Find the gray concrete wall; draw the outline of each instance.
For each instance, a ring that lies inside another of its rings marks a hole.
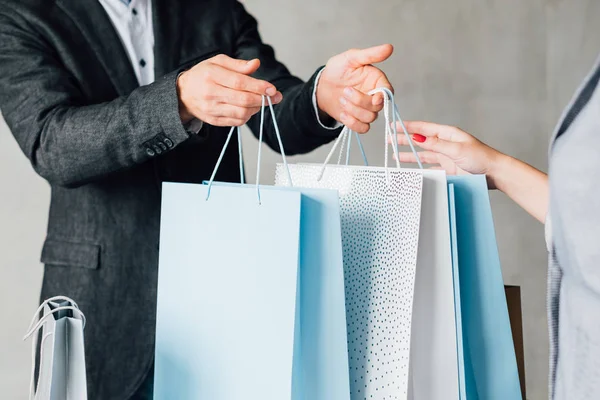
[[[382,0],[378,1],[336,0],[245,0],[246,7],[259,19],[263,38],[275,47],[278,55],[297,75],[306,78],[332,55],[352,47],[364,47],[385,42],[393,43],[396,50],[391,59],[382,65],[395,87],[401,112],[405,118],[431,120],[460,126],[492,145],[545,170],[549,135],[564,106],[600,51],[600,3],[596,0],[419,0]],[[46,224],[49,193],[48,185],[34,174],[4,125],[0,123],[0,305],[0,386],[3,398],[26,399],[29,368],[29,344],[20,341],[37,303],[42,270],[38,260]],[[527,386],[529,399],[544,399],[547,395],[547,366],[548,362],[545,299],[546,256],[542,227],[501,194],[493,192],[492,199],[505,282],[522,286],[523,296]],[[362,139],[373,164],[382,164],[382,126],[379,121],[371,133]],[[249,177],[254,176],[257,141],[248,134],[245,141],[245,155]],[[279,157],[267,150],[265,154],[262,182],[272,183],[274,164]],[[327,148],[291,160],[318,162],[324,159]],[[356,153],[352,162],[360,163]]]

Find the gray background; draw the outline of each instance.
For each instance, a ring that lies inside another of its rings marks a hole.
[[[336,0],[246,0],[245,5],[260,21],[263,38],[276,48],[278,57],[297,75],[306,78],[332,55],[353,47],[358,48],[388,42],[396,47],[391,59],[382,65],[395,87],[400,110],[405,118],[430,120],[459,126],[499,149],[546,171],[549,135],[563,108],[600,51],[600,3],[596,0],[382,0],[378,1]],[[45,232],[50,191],[48,185],[34,173],[4,124],[0,119],[0,302],[0,398],[26,399],[30,364],[29,344],[20,341],[38,301],[42,270],[38,260]],[[545,301],[546,256],[542,227],[500,193],[491,193],[505,283],[521,285],[523,296],[527,390],[529,399],[544,399],[547,395],[547,367],[548,361]],[[371,133],[362,139],[373,164],[382,164],[382,124],[378,122]],[[248,177],[254,176],[257,142],[246,134],[245,151]],[[271,183],[277,155],[266,150],[262,182]],[[307,156],[295,157],[292,161],[322,162],[328,149],[322,149]],[[360,158],[355,154],[352,161],[359,164]]]

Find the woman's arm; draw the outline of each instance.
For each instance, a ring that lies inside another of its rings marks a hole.
[[[490,176],[494,183],[496,188],[504,193],[530,214],[544,224],[548,207],[549,188],[548,190],[548,179],[546,174],[523,162],[507,155],[501,154],[497,161],[497,163],[490,172]]]
[[[436,165],[434,168],[443,169],[449,174],[455,175],[468,174],[486,174],[489,188],[500,190],[539,221],[544,224],[548,207],[548,184],[547,175],[531,166],[521,161],[506,155],[488,146],[469,134],[455,127],[419,121],[409,121],[404,124],[412,138],[424,151],[419,152],[419,157],[423,163]],[[415,156],[409,152],[401,152],[400,157],[400,162],[415,162]],[[408,141],[405,135],[398,135],[398,142],[402,145],[407,145]],[[402,129],[399,124],[398,129]]]

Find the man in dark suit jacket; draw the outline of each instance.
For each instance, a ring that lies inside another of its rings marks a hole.
[[[390,86],[384,74],[370,64],[385,60],[392,52],[391,45],[347,52],[334,57],[306,83],[293,76],[275,58],[272,49],[261,41],[256,22],[235,0],[151,0],[155,82],[140,86],[124,45],[114,25],[98,0],[0,0],[0,109],[20,147],[38,173],[50,183],[52,191],[47,236],[41,255],[45,268],[41,298],[66,294],[77,301],[89,320],[85,331],[89,399],[117,399],[144,398],[151,391],[154,341],[161,186],[163,181],[200,182],[208,178],[226,138],[227,126],[248,124],[256,134],[262,94],[272,96],[286,151],[291,154],[308,152],[332,140],[340,130],[327,128],[339,121],[360,132],[366,132],[382,106],[382,98],[370,98],[366,93],[378,86]],[[217,179],[223,181],[240,181],[236,145],[228,148]],[[276,145],[270,118],[266,118],[266,143]],[[205,123],[199,132],[186,130],[187,123],[196,120]]]

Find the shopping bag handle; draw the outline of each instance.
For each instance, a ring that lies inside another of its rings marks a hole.
[[[259,205],[261,202],[259,180],[260,179],[263,137],[266,104],[265,103],[265,97],[269,107],[274,128],[280,151],[285,169],[286,169],[290,186],[293,186],[291,177],[291,173],[287,161],[282,141],[271,98],[263,95],[260,114],[259,141],[257,160],[256,187]],[[224,156],[226,150],[236,127],[232,127],[229,133],[208,183],[208,187],[206,200],[210,199],[210,193],[216,174]],[[238,147],[240,162],[240,167],[241,183],[244,183],[243,177],[244,175],[243,169],[242,154],[241,131],[240,127],[237,127],[238,139]]]
[[[360,150],[364,165],[369,167],[369,165],[365,151],[358,133],[349,129],[349,128],[345,127],[347,130],[347,134],[346,132],[348,143],[347,142],[345,166],[349,166],[349,161],[351,149],[352,139],[353,135],[355,137]],[[340,155],[338,159],[338,165],[341,164],[341,159],[343,148],[343,143],[340,149]]]
[[[387,172],[388,166],[388,138],[396,157],[396,168],[400,168],[397,138],[397,122],[399,122],[407,139],[410,146],[411,150],[415,156],[419,168],[423,169],[422,163],[411,138],[401,117],[392,92],[389,88],[380,87],[368,92],[369,96],[378,93],[383,93],[384,105],[383,109],[385,121],[385,167]],[[341,163],[342,154],[345,142],[348,140],[348,144],[346,150],[346,165],[348,164],[350,151],[352,132],[355,135],[361,151],[365,165],[368,165],[364,150],[358,134],[352,131],[346,126],[345,126],[332,147],[321,169],[318,180],[322,179],[325,170],[340,143],[342,144],[338,158],[338,164]]]
[[[82,327],[85,328],[86,320],[85,316],[80,310],[76,302],[69,298],[64,296],[56,296],[46,300],[38,307],[23,339],[26,340],[33,335],[35,337],[32,341],[32,354],[31,359],[32,363],[30,381],[29,399],[34,400],[35,394],[39,392],[40,379],[38,379],[37,387],[34,388],[35,375],[36,347],[38,340],[38,331],[44,326],[48,319],[53,318],[55,313],[62,311],[73,311],[82,322]],[[64,301],[70,304],[69,306],[62,306],[54,308],[47,314],[40,318],[39,315],[43,308],[51,302],[55,302],[56,301]],[[42,339],[40,346],[40,371],[44,356],[44,342],[54,334],[49,331]],[[52,370],[50,372],[52,375]]]

